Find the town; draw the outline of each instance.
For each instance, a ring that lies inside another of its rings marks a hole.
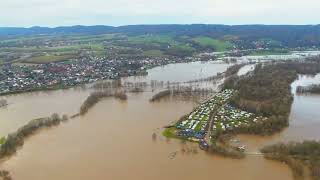
[[[119,57],[110,59],[106,57],[99,58],[94,56],[88,56],[77,59],[68,61],[47,63],[48,64],[6,65],[0,68],[0,94],[6,94],[29,91],[38,90],[55,89],[71,87],[76,85],[94,82],[98,80],[109,79],[116,79],[123,77],[137,75],[147,75],[147,69],[157,66],[165,65],[169,63],[174,63],[196,61],[196,59],[190,58],[173,58],[169,60],[168,58],[146,58],[138,60],[134,58],[130,58]]]

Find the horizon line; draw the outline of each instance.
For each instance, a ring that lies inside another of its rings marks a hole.
[[[135,24],[117,25],[119,26],[113,25],[102,24],[90,25],[80,24],[68,25],[48,26],[37,25],[29,26],[0,26],[0,28],[23,28],[27,29],[34,28],[52,28],[50,29],[65,27],[91,27],[100,26],[117,28],[121,27],[132,26],[152,26],[171,25],[179,25],[184,26],[199,25],[203,25],[230,26],[319,26],[320,24],[224,24],[204,23],[172,23],[164,24],[158,23],[160,24]]]

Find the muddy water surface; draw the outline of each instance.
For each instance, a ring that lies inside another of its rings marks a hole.
[[[12,158],[4,163],[2,167],[11,171],[13,176],[17,179],[32,180],[53,180],[60,179],[64,180],[75,179],[83,180],[88,179],[117,179],[121,180],[128,179],[138,180],[143,179],[188,179],[192,180],[197,178],[206,179],[216,178],[221,179],[291,179],[291,173],[286,166],[270,161],[265,160],[261,157],[252,156],[244,160],[233,160],[209,155],[199,150],[197,144],[184,144],[178,140],[167,140],[162,137],[158,128],[178,118],[183,114],[188,112],[193,108],[194,104],[186,102],[180,102],[170,101],[151,104],[144,98],[145,94],[129,96],[128,102],[121,102],[116,100],[108,99],[101,102],[85,116],[71,121],[56,128],[42,131],[27,140],[24,147]],[[157,133],[156,141],[152,139],[153,131]]]
[[[161,135],[162,127],[191,111],[197,105],[191,101],[184,101],[173,98],[154,103],[148,101],[154,92],[145,92],[137,94],[129,94],[128,101],[120,101],[110,98],[102,100],[84,116],[76,118],[53,128],[42,130],[26,140],[24,146],[13,157],[1,164],[1,168],[11,171],[13,179],[34,180],[70,180],[103,179],[122,180],[131,179],[135,180],[148,179],[168,179],[172,180],[181,179],[193,180],[198,179],[230,179],[251,180],[260,179],[264,180],[275,179],[287,180],[292,179],[292,175],[288,167],[282,164],[266,160],[260,156],[249,156],[243,160],[234,160],[211,155],[199,150],[197,144],[183,143],[179,140],[167,140]],[[70,89],[62,91],[54,91],[50,93],[23,94],[8,97],[8,101],[13,103],[5,109],[0,109],[0,117],[2,134],[6,134],[24,124],[28,121],[37,117],[47,116],[54,112],[72,114],[76,112],[82,102],[90,92],[86,90],[78,90]],[[153,133],[157,134],[156,139],[151,138]],[[250,139],[256,142],[255,138]]]
[[[300,95],[296,94],[296,86],[305,86],[313,84],[320,84],[320,74],[314,76],[300,75],[298,79],[291,84],[292,92],[294,95],[294,101],[292,105],[291,112],[289,118],[289,127],[285,129],[281,132],[270,137],[262,137],[242,135],[237,138],[241,140],[241,142],[248,146],[249,151],[256,151],[263,147],[263,146],[280,142],[300,141],[307,140],[320,140],[320,133],[319,129],[320,125],[320,109],[319,111],[320,103],[320,95],[310,94],[306,94]]]

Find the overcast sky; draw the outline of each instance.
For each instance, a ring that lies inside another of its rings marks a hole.
[[[52,27],[56,26],[73,25],[111,25],[115,26],[133,24],[188,24],[195,23],[218,24],[316,24],[320,24],[320,0],[0,0],[0,26],[17,26],[22,27],[39,26],[48,26]]]

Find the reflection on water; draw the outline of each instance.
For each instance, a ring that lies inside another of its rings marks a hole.
[[[118,180],[131,179],[135,180],[148,179],[185,179],[189,180],[200,179],[230,179],[251,180],[260,179],[264,180],[275,179],[293,179],[289,168],[282,164],[266,160],[260,156],[250,156],[243,160],[233,160],[207,154],[199,150],[196,144],[188,143],[173,139],[166,139],[161,135],[162,127],[191,111],[197,105],[192,101],[180,100],[176,98],[168,98],[161,102],[150,103],[149,99],[155,93],[150,91],[136,94],[129,94],[127,102],[119,101],[111,98],[100,101],[86,116],[76,118],[55,128],[43,130],[25,141],[24,147],[12,158],[1,164],[1,168],[9,170],[15,179],[34,180],[68,180],[72,179],[83,180],[90,179],[103,180],[107,179]],[[69,89],[65,90],[40,93],[30,93],[6,97],[13,104],[4,109],[0,109],[1,130],[3,135],[16,129],[27,121],[34,118],[48,115],[54,112],[72,114],[78,110],[80,105],[90,92],[86,90]],[[184,64],[181,72],[171,67],[171,74],[184,74],[186,69],[190,69],[190,73],[195,72],[193,63],[188,66]],[[204,72],[203,68],[198,68],[198,73],[194,73],[194,77],[187,77],[191,79],[198,79],[197,74]],[[153,73],[149,73],[148,79],[156,77]],[[177,77],[176,80],[185,81],[184,77]],[[165,68],[163,72],[170,74]],[[207,76],[216,75],[207,73]]]

